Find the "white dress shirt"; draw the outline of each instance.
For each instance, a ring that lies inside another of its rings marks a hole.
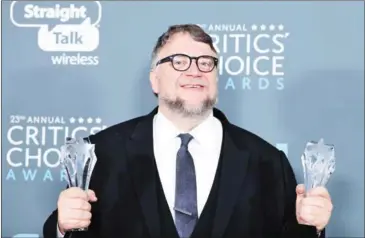
[[[212,187],[220,156],[223,133],[221,122],[211,114],[199,125],[189,132],[183,132],[178,130],[162,113],[158,112],[153,119],[153,137],[154,153],[158,171],[165,196],[173,219],[175,219],[174,205],[175,197],[175,188],[176,156],[181,144],[181,139],[177,136],[181,133],[190,133],[193,137],[188,146],[188,149],[193,158],[196,172],[197,194],[197,203],[198,215],[200,216],[207,200]],[[63,237],[58,228],[58,237]]]
[[[198,215],[200,215],[208,198],[216,172],[220,155],[223,131],[220,121],[211,114],[206,120],[189,132],[193,137],[188,146],[188,149],[193,158],[196,172],[197,194],[197,203]],[[181,144],[181,139],[177,136],[181,133],[188,133],[180,131],[161,113],[157,113],[154,118],[153,127],[154,153],[159,175],[167,202],[173,217],[175,220],[174,203],[175,199],[176,161],[176,156]]]

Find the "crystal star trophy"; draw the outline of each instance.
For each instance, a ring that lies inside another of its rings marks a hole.
[[[307,142],[305,149],[301,157],[302,164],[304,173],[304,178],[305,190],[306,192],[313,188],[318,187],[325,187],[330,177],[335,170],[335,154],[334,145],[324,144],[324,140],[321,139],[317,142],[313,141]]]
[[[85,139],[81,138],[77,139],[69,137],[67,137],[64,145],[61,146],[61,152],[60,163],[65,171],[68,183],[68,187],[77,187],[83,190],[87,191],[89,187],[90,180],[93,169],[97,160],[94,150],[95,150],[95,145],[90,143],[89,139]],[[85,231],[89,228],[78,228],[71,231]]]

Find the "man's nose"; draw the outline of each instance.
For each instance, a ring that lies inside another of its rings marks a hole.
[[[197,61],[193,60],[189,68],[186,72],[187,75],[194,76],[200,76],[201,74],[201,72],[197,66],[196,62]]]

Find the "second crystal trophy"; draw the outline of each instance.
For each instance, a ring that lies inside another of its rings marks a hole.
[[[325,144],[323,139],[321,139],[317,142],[312,141],[307,143],[304,152],[301,158],[304,174],[304,178],[305,190],[306,192],[313,188],[322,186],[326,185],[330,177],[335,170],[335,150],[333,145]]]
[[[95,153],[95,145],[90,143],[89,140],[85,140],[81,138],[77,139],[68,137],[65,143],[61,148],[61,152],[60,163],[65,171],[68,183],[68,187],[77,187],[83,190],[87,191],[89,187],[90,180],[93,169],[97,160]],[[87,230],[87,228],[80,228],[73,231],[83,231]]]

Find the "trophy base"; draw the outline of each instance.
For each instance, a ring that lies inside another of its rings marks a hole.
[[[88,231],[88,227],[84,227],[86,228],[76,228],[69,230],[72,232],[77,232]]]

